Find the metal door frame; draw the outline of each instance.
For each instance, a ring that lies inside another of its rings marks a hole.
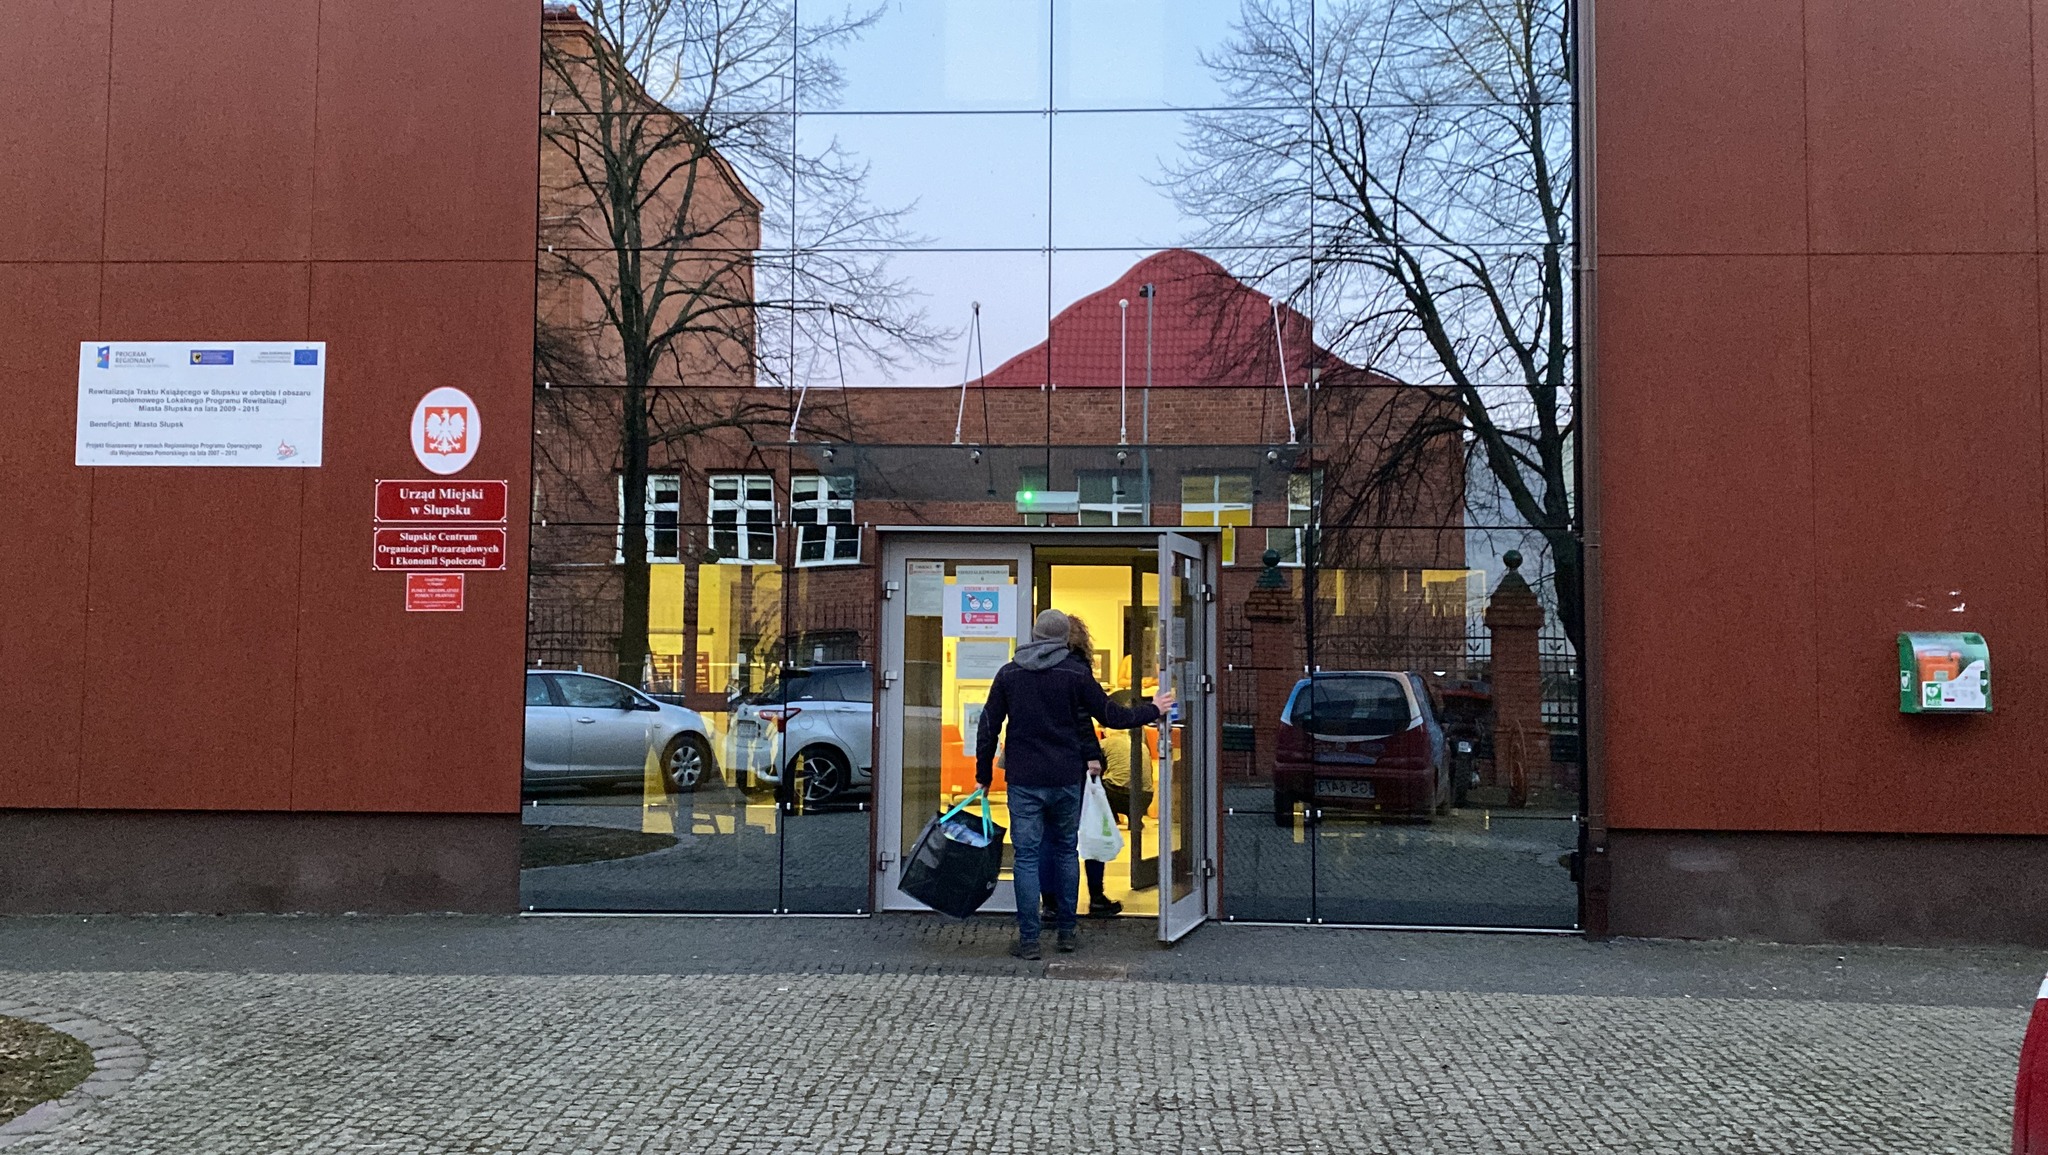
[[[1192,823],[1193,844],[1183,852],[1194,856],[1194,884],[1186,898],[1173,899],[1172,837],[1176,821],[1170,727],[1162,726],[1162,748],[1157,781],[1160,812],[1158,829],[1161,863],[1158,940],[1173,943],[1212,917],[1217,910],[1218,804],[1220,793],[1220,724],[1215,695],[1219,672],[1216,607],[1217,553],[1204,542],[1180,533],[1162,532],[1158,535],[1159,571],[1159,667],[1164,685],[1172,632],[1167,620],[1172,610],[1171,586],[1177,557],[1193,559],[1201,579],[1190,593],[1201,632],[1197,652],[1190,654],[1196,669],[1196,686],[1173,686],[1180,700],[1198,702],[1199,710],[1183,709],[1183,718],[1200,720],[1200,728],[1183,726],[1183,741],[1189,743],[1189,763],[1195,772]]]
[[[1213,527],[1021,527],[884,525],[875,527],[881,548],[877,634],[879,640],[872,785],[875,817],[871,852],[873,909],[880,912],[928,909],[896,889],[903,832],[902,765],[904,611],[908,560],[1015,561],[1019,564],[1019,642],[1029,638],[1027,607],[1034,604],[1033,550],[1088,544],[1148,548],[1164,554],[1170,541],[1177,552],[1200,558],[1207,594],[1202,600],[1205,631],[1201,668],[1207,675],[1209,703],[1200,740],[1205,751],[1196,836],[1202,857],[1195,891],[1181,906],[1200,899],[1200,913],[1168,935],[1170,873],[1162,869],[1160,940],[1169,944],[1217,914],[1217,874],[1220,801],[1220,719],[1213,690],[1221,674],[1216,600],[1221,530]],[[983,910],[988,913],[1014,912],[1014,888],[1003,886]],[[1169,803],[1162,801],[1160,831],[1164,833]],[[1161,589],[1169,568],[1161,556]]]

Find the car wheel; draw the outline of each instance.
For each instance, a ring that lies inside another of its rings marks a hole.
[[[671,741],[663,757],[664,774],[671,789],[678,793],[692,793],[717,775],[716,767],[708,744],[701,738],[693,734],[681,734]]]
[[[832,801],[847,789],[850,779],[850,768],[844,758],[834,750],[822,747],[813,747],[802,751],[793,762],[790,768],[798,798],[805,809],[815,809]]]

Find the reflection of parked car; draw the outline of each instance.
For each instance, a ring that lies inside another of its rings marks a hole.
[[[1418,674],[1377,671],[1320,673],[1296,683],[1279,725],[1274,772],[1275,822],[1291,824],[1293,804],[1403,814],[1440,814],[1448,811],[1454,793],[1443,731],[1436,718],[1427,686]]]
[[[871,667],[862,661],[790,669],[759,692],[737,700],[732,708],[726,761],[736,772],[749,771],[763,784],[780,785],[787,770],[805,805],[818,805],[872,781],[873,688]]]
[[[624,684],[590,674],[555,671],[527,671],[526,680],[524,786],[642,783],[648,751],[654,750],[671,790],[690,792],[718,774],[704,717],[683,707],[657,702]]]

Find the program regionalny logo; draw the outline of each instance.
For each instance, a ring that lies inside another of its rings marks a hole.
[[[100,369],[109,369],[111,360],[111,346],[107,345],[97,346],[96,353],[96,367]]]

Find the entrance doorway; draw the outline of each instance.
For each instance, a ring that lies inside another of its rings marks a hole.
[[[898,888],[902,860],[932,815],[973,793],[978,718],[995,673],[1028,636],[1034,615],[1056,607],[1087,623],[1094,674],[1125,705],[1148,699],[1163,683],[1179,699],[1173,717],[1139,731],[1098,733],[1107,756],[1104,779],[1124,825],[1125,849],[1103,872],[1103,890],[1125,915],[1154,918],[1161,941],[1173,941],[1206,920],[1216,908],[1218,761],[1216,582],[1217,549],[1212,536],[1096,529],[945,531],[883,529],[883,589],[875,778],[878,907],[885,910],[923,909]],[[986,910],[1011,912],[1014,892],[1006,853],[1003,883]],[[997,821],[1008,826],[1004,774],[999,766],[990,795]]]

